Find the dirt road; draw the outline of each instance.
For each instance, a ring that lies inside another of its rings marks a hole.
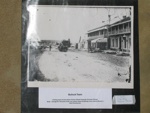
[[[99,82],[101,81],[110,83],[115,82],[125,82],[125,79],[128,78],[129,75],[127,66],[125,67],[118,66],[107,61],[94,58],[87,54],[81,54],[81,52],[70,51],[66,52],[60,52],[56,49],[51,50],[53,51],[45,51],[39,60],[38,65],[39,63],[39,68],[46,78],[48,78],[52,81],[67,82]],[[125,75],[120,77],[119,78],[118,73],[122,73],[127,75]],[[94,53],[90,53],[88,54],[92,54]]]

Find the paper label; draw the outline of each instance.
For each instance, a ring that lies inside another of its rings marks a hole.
[[[86,109],[84,108],[93,109],[112,109],[112,89],[100,89],[78,88],[39,88],[39,108],[73,108],[77,108],[75,109],[81,108]]]
[[[133,95],[116,95],[118,96],[114,96],[113,99],[113,104],[116,105],[134,105],[135,103],[135,96]]]

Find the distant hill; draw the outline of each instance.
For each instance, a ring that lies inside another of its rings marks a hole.
[[[58,40],[42,40],[39,42],[50,42],[48,43],[52,42],[52,43],[56,42],[60,43],[62,41]]]
[[[55,45],[56,43],[60,43],[62,41],[56,40],[42,40],[38,42],[41,44],[48,45],[52,44],[50,45]]]

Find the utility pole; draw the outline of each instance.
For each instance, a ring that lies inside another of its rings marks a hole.
[[[109,21],[108,25],[110,25],[111,17],[110,13],[109,15],[108,13],[108,21]]]
[[[108,11],[108,25],[109,25],[111,20],[110,9],[108,8],[105,9]]]
[[[109,28],[111,20],[110,9],[107,9],[108,13],[108,19],[107,32],[107,47],[105,48],[109,49],[110,48],[110,44],[109,33]]]

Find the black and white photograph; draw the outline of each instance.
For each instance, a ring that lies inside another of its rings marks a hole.
[[[27,38],[26,36],[28,47],[28,64],[27,73],[28,87],[73,87],[71,88],[78,87],[85,87],[89,88],[90,87],[121,88],[125,88],[132,89],[134,85],[134,76],[133,72],[134,68],[133,62],[134,56],[133,42],[135,37],[133,31],[133,23],[134,19],[133,14],[133,6],[75,6],[67,5],[69,6],[42,5],[31,5],[28,7],[29,17],[29,22],[27,32]]]

